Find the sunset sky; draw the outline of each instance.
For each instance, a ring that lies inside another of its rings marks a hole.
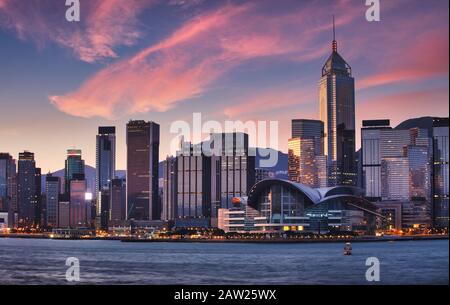
[[[170,138],[169,126],[175,120],[191,121],[193,112],[201,112],[204,120],[279,120],[279,148],[286,152],[290,129],[290,120],[294,118],[318,118],[318,83],[323,65],[331,51],[332,29],[332,14],[336,16],[338,51],[351,65],[356,84],[357,142],[359,147],[359,128],[363,119],[389,118],[394,126],[405,119],[422,116],[448,116],[449,82],[449,20],[447,0],[381,0],[381,22],[367,22],[365,18],[366,7],[363,0],[334,1],[330,0],[304,1],[159,0],[81,0],[81,22],[68,23],[65,18],[65,0],[0,0],[0,152],[8,152],[18,158],[18,152],[25,149],[35,152],[38,166],[45,172],[63,168],[66,148],[81,148],[87,164],[95,166],[95,137],[98,125],[115,125],[117,129],[117,169],[126,169],[125,124],[130,119],[153,120],[161,125],[161,160],[169,153]]]

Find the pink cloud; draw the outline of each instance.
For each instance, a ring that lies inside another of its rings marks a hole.
[[[448,31],[440,29],[428,31],[418,34],[413,41],[400,41],[397,47],[392,48],[395,54],[389,54],[388,58],[380,62],[378,69],[379,71],[360,80],[357,83],[358,88],[362,89],[389,84],[448,75],[449,56],[448,37]]]
[[[87,62],[93,62],[101,59],[119,57],[113,48],[122,45],[133,45],[141,35],[137,27],[137,16],[144,9],[154,4],[156,0],[110,0],[106,1],[96,0],[85,1],[81,3],[81,21],[70,23],[65,20],[65,1],[60,1],[60,5],[55,5],[55,1],[49,0],[32,0],[24,1],[0,0],[0,26],[9,29],[17,34],[19,38],[25,40],[30,39],[34,41],[41,47],[50,41],[71,49],[78,58]]]
[[[189,20],[165,39],[144,49],[130,57],[119,61],[103,69],[84,82],[78,90],[63,95],[50,97],[51,102],[60,110],[72,115],[84,117],[101,116],[110,118],[151,111],[165,111],[172,108],[178,103],[198,96],[207,90],[209,85],[229,71],[247,60],[261,57],[285,55],[288,60],[298,60],[303,56],[308,59],[322,55],[310,45],[317,42],[316,22],[313,13],[318,7],[311,5],[285,13],[282,17],[259,13],[254,2],[243,5],[226,5],[221,8],[201,14]],[[293,36],[298,38],[293,40]]]

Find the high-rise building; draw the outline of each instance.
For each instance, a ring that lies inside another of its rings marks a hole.
[[[37,216],[38,210],[38,206],[37,197],[40,192],[37,188],[36,181],[36,166],[34,158],[34,153],[26,151],[19,153],[17,186],[18,200],[18,208],[19,226],[27,228],[38,225],[38,220]]]
[[[15,161],[11,155],[7,153],[0,153],[0,212],[5,212],[14,211],[14,204],[16,204],[17,199],[16,197],[17,195],[13,186],[16,179],[16,165]]]
[[[322,121],[297,119],[298,120],[292,120],[292,136],[296,136],[288,140],[288,176],[289,180],[307,185],[311,187],[323,187],[327,186],[326,169],[326,159],[323,153],[323,144],[324,126]]]
[[[96,200],[95,219],[95,224],[96,230],[107,231],[108,229],[109,224],[108,224],[110,216],[110,190],[108,189],[102,189],[104,190],[98,192]]]
[[[46,205],[45,203],[46,209],[46,220],[45,222],[47,227],[56,228],[58,225],[58,210],[60,190],[60,178],[55,176],[49,173],[46,177],[45,192],[46,195],[45,199]]]
[[[417,128],[405,129],[392,129],[389,125],[389,120],[373,120],[371,121],[363,121],[363,126],[361,132],[361,140],[362,178],[366,198],[375,201],[389,202],[394,200],[402,202],[403,227],[429,227],[431,223],[431,163],[432,151],[431,140],[426,129]]]
[[[433,121],[433,129],[432,133],[433,139],[433,204],[433,218],[434,226],[438,228],[448,228],[449,224],[449,144],[449,118],[435,118]]]
[[[75,174],[70,181],[70,222],[69,224],[71,228],[86,228],[91,226],[91,205],[89,199],[90,198],[86,198],[87,188],[84,176],[85,175]]]
[[[85,163],[83,159],[82,158],[82,151],[78,149],[71,149],[67,150],[67,158],[65,162],[65,191],[68,195],[70,192],[70,183],[74,176],[77,175],[85,175],[85,171],[84,169]]]
[[[35,193],[34,200],[36,207],[36,225],[41,227],[44,226],[45,222],[45,207],[42,202],[42,177],[41,168],[36,168],[34,177],[35,179]]]
[[[337,51],[337,43],[334,36],[334,21],[333,23],[333,33],[332,52],[322,69],[322,75],[319,86],[320,120],[324,122],[324,153],[327,157],[327,167],[328,185],[356,185],[355,144],[355,96],[354,81],[351,68],[348,64]]]
[[[108,223],[110,216],[110,190],[111,182],[115,176],[115,154],[116,142],[115,127],[111,126],[106,127],[99,127],[97,136],[96,137],[96,181],[95,185],[96,203],[96,228],[99,230],[108,230]]]
[[[127,125],[127,219],[141,221],[157,220],[160,219],[160,208],[158,204],[158,173],[159,157],[160,127],[157,123],[141,121],[130,121]]]
[[[106,127],[98,127],[98,134],[96,137],[96,182],[95,193],[98,194],[98,192],[104,189],[109,189],[110,184],[111,180],[115,178],[116,138],[115,127],[111,126]]]
[[[255,183],[255,156],[249,155],[249,145],[248,134],[236,132],[232,133],[227,133],[211,134],[209,142],[209,146],[212,150],[211,163],[211,220],[213,226],[217,226],[218,208],[228,208],[232,206],[232,198],[247,196],[251,188]]]
[[[324,149],[324,124],[321,120],[301,119],[293,119],[291,124],[291,138],[311,139],[314,140],[314,147],[316,155],[323,155]]]
[[[177,180],[178,175],[177,168],[177,161],[176,157],[172,157],[168,156],[163,164],[163,199],[162,216],[162,220],[168,221],[169,220],[174,220],[177,216],[177,211],[176,207],[177,201],[177,189],[178,185]]]
[[[311,187],[317,187],[318,181],[316,173],[316,169],[314,159],[315,159],[314,146],[314,140],[312,139],[292,138],[288,140],[288,176],[289,180],[307,185]]]
[[[193,145],[189,143],[185,143],[183,149],[177,153],[176,162],[176,179],[177,183],[175,216],[175,225],[178,227],[206,227],[210,225],[211,207],[211,157],[207,157],[203,153],[199,154],[193,153],[202,144]]]
[[[111,181],[110,194],[110,209],[108,225],[109,227],[114,226],[121,226],[125,220],[126,212],[126,185],[124,179],[115,178]]]
[[[70,198],[69,194],[60,194],[58,200],[58,222],[57,227],[60,228],[69,228],[70,226]]]
[[[382,180],[381,173],[382,160],[385,160],[385,166],[389,166],[388,162],[398,162],[388,158],[400,158],[405,156],[405,148],[411,143],[409,130],[395,130],[391,128],[389,120],[366,120],[362,122],[361,137],[361,153],[362,175],[362,185],[365,190],[365,196],[373,201],[381,200],[382,185],[381,184]]]
[[[410,199],[409,178],[410,173],[409,170],[409,161],[407,157],[387,157],[382,159],[381,164],[381,200],[396,200],[407,201]]]

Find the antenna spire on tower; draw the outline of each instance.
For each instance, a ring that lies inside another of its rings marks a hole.
[[[333,14],[333,35],[332,48],[333,52],[337,52],[337,43],[335,37],[335,18]]]

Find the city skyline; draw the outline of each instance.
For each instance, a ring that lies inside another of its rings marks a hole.
[[[127,121],[140,119],[161,123],[161,138],[168,139],[170,122],[180,119],[190,121],[191,113],[201,111],[205,119],[227,120],[279,120],[279,149],[286,153],[291,119],[318,119],[317,83],[320,76],[318,70],[329,55],[332,36],[331,15],[336,15],[337,38],[341,55],[351,63],[356,81],[356,148],[360,147],[360,129],[362,120],[389,118],[393,127],[407,118],[426,116],[448,116],[448,25],[448,3],[438,1],[425,4],[419,1],[381,3],[382,22],[368,23],[364,17],[365,5],[350,5],[346,2],[299,2],[286,1],[284,6],[274,10],[274,4],[267,1],[243,4],[239,3],[172,2],[172,5],[154,4],[149,1],[135,1],[126,5],[128,18],[117,18],[117,33],[111,33],[107,18],[91,21],[103,13],[117,16],[124,5],[112,0],[110,5],[94,6],[81,1],[83,17],[79,25],[62,24],[50,14],[66,8],[35,1],[29,6],[22,5],[10,6],[9,1],[1,0],[0,5],[0,41],[5,47],[0,50],[0,63],[6,72],[0,74],[1,105],[0,120],[1,151],[8,152],[17,160],[19,151],[28,150],[35,153],[36,163],[44,172],[60,170],[64,166],[65,151],[72,147],[82,149],[85,163],[95,166],[95,136],[98,126],[117,126],[117,169],[126,169],[125,125]],[[98,97],[108,89],[123,97],[124,90],[136,90],[126,107],[118,96],[111,96],[111,103],[106,106],[122,115],[108,113]],[[168,84],[143,83],[130,87],[125,86],[133,72],[141,73],[147,81],[153,76],[170,77]],[[61,34],[76,35],[86,39],[88,45],[68,45]],[[34,21],[41,21],[42,28],[31,29],[24,20],[35,9]],[[89,36],[89,29],[94,26],[101,37],[111,38],[106,43]],[[138,61],[144,70],[134,70],[124,67],[126,60]],[[160,162],[169,152],[169,141],[161,141]],[[78,108],[67,107],[74,101],[80,101],[83,96],[87,102]],[[212,60],[205,62],[189,53],[189,49]],[[268,34],[255,25],[263,23],[272,26]],[[308,17],[308,11],[322,9],[318,17]],[[107,77],[111,66],[118,70],[117,77]],[[59,96],[52,106],[48,96]],[[56,34],[49,29],[56,25],[61,26]],[[216,68],[216,72],[207,79],[202,78]],[[239,28],[230,27],[238,21],[242,22]],[[80,113],[80,109],[90,109],[91,113]],[[227,56],[228,61],[222,62],[219,56]],[[155,102],[138,104],[141,99]],[[141,92],[148,85],[150,92]],[[389,106],[393,103],[398,106],[394,110]],[[150,68],[159,73],[151,75]],[[137,34],[131,38],[127,33]],[[86,95],[90,89],[93,95]],[[231,38],[235,43],[227,43]]]

